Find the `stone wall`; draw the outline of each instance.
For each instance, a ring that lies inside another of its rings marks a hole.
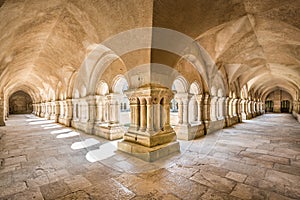
[[[9,100],[9,113],[12,114],[26,114],[31,113],[33,109],[32,108],[32,100],[30,96],[26,93],[21,91],[18,91],[11,96]]]
[[[277,90],[271,93],[267,96],[266,101],[269,100],[273,101],[274,105],[273,108],[273,112],[280,113],[281,111],[281,101],[288,100],[290,103],[289,113],[290,112],[292,111],[292,105],[293,101],[291,95],[284,91],[280,90]]]

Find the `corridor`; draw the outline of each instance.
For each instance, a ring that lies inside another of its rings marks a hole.
[[[266,199],[300,199],[300,124],[289,114],[266,114],[250,120],[246,120],[242,123],[218,131],[192,141],[180,141],[181,152],[173,154],[151,163],[140,160],[117,150],[117,141],[111,141],[73,129],[33,115],[11,115],[5,127],[0,127],[0,199],[106,199]]]

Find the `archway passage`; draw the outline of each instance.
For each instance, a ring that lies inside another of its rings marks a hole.
[[[289,113],[290,111],[290,101],[288,100],[282,100],[281,103],[281,112],[284,113]]]
[[[9,113],[12,114],[27,114],[32,113],[33,110],[32,105],[32,100],[30,96],[26,93],[23,91],[17,91],[10,96],[9,101]]]
[[[267,112],[286,113],[291,113],[292,111],[291,101],[292,102],[293,102],[293,98],[292,97],[288,92],[281,90],[276,90],[272,92],[267,96],[265,103],[266,108],[265,108]]]

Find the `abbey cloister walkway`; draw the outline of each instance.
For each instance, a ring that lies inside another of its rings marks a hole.
[[[0,199],[120,199],[281,199],[300,199],[300,124],[289,114],[265,114],[258,117],[191,141],[180,141],[181,152],[150,163],[138,159],[117,150],[117,141],[109,141],[96,136],[86,134],[77,130],[57,124],[52,121],[30,115],[11,115],[5,127],[0,127]]]

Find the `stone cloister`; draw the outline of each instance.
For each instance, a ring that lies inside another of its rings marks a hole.
[[[127,0],[113,1],[98,0],[94,1],[62,0],[49,1],[43,0],[30,0],[20,1],[0,0],[0,112],[0,143],[3,131],[7,136],[13,125],[10,120],[16,121],[25,126],[20,116],[33,120],[40,119],[72,131],[77,132],[117,146],[114,150],[127,158],[140,160],[146,166],[167,160],[174,155],[183,154],[186,146],[208,141],[213,138],[221,142],[226,140],[226,145],[232,145],[237,160],[242,160],[242,156],[257,158],[248,152],[242,154],[248,147],[255,155],[264,154],[265,162],[273,162],[272,167],[276,166],[286,173],[288,167],[299,176],[299,155],[293,155],[300,150],[290,139],[286,147],[289,161],[271,157],[266,151],[273,156],[279,151],[274,143],[285,141],[283,136],[273,140],[270,130],[267,140],[261,140],[255,136],[263,137],[258,132],[265,129],[256,124],[259,130],[253,130],[256,134],[248,145],[243,139],[250,135],[238,135],[243,142],[224,139],[220,133],[240,127],[247,127],[261,119],[269,121],[268,116],[273,116],[275,121],[279,121],[274,113],[300,123],[300,60],[299,46],[300,24],[299,1],[289,0],[220,0],[216,1],[200,0]],[[280,195],[292,198],[299,198],[299,186],[292,196],[287,195],[288,191],[279,191]],[[293,124],[292,133],[284,133],[298,141],[297,125]],[[200,149],[195,148],[188,151],[196,161]],[[3,151],[0,163],[9,157],[10,151]],[[220,172],[223,182],[227,181],[228,177]],[[234,190],[232,186],[230,191],[225,191],[228,198]],[[263,147],[265,141],[271,146]],[[274,127],[276,133],[282,129]],[[253,161],[257,166],[260,161]]]

